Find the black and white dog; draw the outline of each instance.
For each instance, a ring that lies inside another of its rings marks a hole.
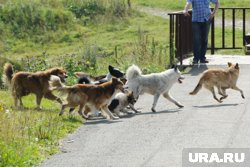
[[[134,97],[133,92],[129,92],[123,93],[124,92],[120,92],[115,95],[115,96],[111,101],[111,102],[108,107],[108,108],[111,112],[115,114],[119,117],[121,116],[120,113],[121,112],[128,114],[130,114],[127,109],[128,105],[135,113],[139,113],[139,111],[134,108],[134,104],[136,103],[136,99]]]
[[[106,76],[104,75],[103,75],[96,77],[88,75],[84,73],[79,72],[74,74],[78,77],[78,84],[94,84],[98,85],[111,80],[112,77],[121,78],[125,76],[125,73],[118,69],[110,65],[109,66],[108,68],[109,72]]]

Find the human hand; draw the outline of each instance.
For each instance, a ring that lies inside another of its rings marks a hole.
[[[189,16],[191,15],[187,12],[189,11],[184,10],[183,12],[184,16]]]
[[[215,13],[211,13],[209,19],[210,21],[213,20],[213,19],[215,15]]]

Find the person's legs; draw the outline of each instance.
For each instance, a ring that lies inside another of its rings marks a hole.
[[[200,24],[202,23],[196,22],[192,22],[192,26],[193,42],[193,55],[194,53],[193,63],[198,63],[198,62],[200,59],[200,55],[201,41],[200,43],[201,39],[201,33]]]
[[[201,41],[200,56],[200,62],[202,63],[206,63],[207,61],[206,62],[206,57],[205,57],[207,49],[208,41],[208,36],[210,28],[210,21],[208,21],[203,23],[202,22],[201,31]]]

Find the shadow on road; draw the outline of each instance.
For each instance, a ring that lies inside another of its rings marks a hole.
[[[128,114],[120,116],[121,119],[131,118],[135,116],[136,115],[141,114],[139,113],[131,113],[129,114]]]
[[[240,104],[236,103],[232,103],[234,104],[224,104],[210,105],[198,106],[194,106],[192,107],[201,108],[207,108],[220,107],[232,106],[236,106]]]
[[[87,120],[87,122],[83,125],[87,125],[102,124],[111,124],[121,122],[123,122],[119,120],[115,120],[101,119],[94,119],[92,120]]]
[[[152,111],[140,113],[136,114],[138,115],[143,115],[156,114],[172,113],[175,113],[181,111],[181,109],[171,109],[169,110],[165,110],[153,112]]]
[[[197,65],[194,65],[190,71],[187,73],[192,75],[190,76],[196,76],[203,72],[204,71],[208,69],[208,68],[206,64],[199,65],[201,64]]]

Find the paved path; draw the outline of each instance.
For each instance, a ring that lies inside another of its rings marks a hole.
[[[122,167],[177,167],[181,165],[182,152],[183,148],[191,148],[195,147],[208,148],[237,148],[241,147],[246,148],[250,148],[250,133],[249,129],[250,125],[250,79],[249,81],[250,65],[240,65],[241,70],[238,82],[238,86],[243,89],[246,99],[242,99],[239,92],[232,90],[228,90],[229,97],[220,104],[215,101],[207,90],[203,89],[195,96],[187,95],[196,85],[200,76],[202,71],[208,68],[215,67],[212,65],[208,66],[204,65],[200,66],[196,66],[187,74],[185,74],[185,81],[181,84],[177,83],[171,90],[172,95],[186,106],[182,109],[179,109],[174,105],[166,100],[162,97],[160,98],[156,108],[157,112],[153,114],[150,110],[153,100],[153,96],[143,94],[136,105],[137,108],[141,108],[142,113],[114,121],[103,120],[89,121],[83,126],[78,129],[75,133],[71,134],[62,141],[62,152],[53,156],[41,165],[43,167]],[[222,68],[226,65],[218,65]],[[232,60],[226,59],[225,62]]]
[[[210,66],[217,65],[227,65],[228,62],[233,62],[231,63],[238,62],[236,63],[247,65],[247,64],[250,65],[250,56],[240,55],[206,55],[206,59],[210,62],[206,65]],[[192,63],[193,57],[190,57],[183,60],[183,65],[188,66],[186,65],[191,65]]]

